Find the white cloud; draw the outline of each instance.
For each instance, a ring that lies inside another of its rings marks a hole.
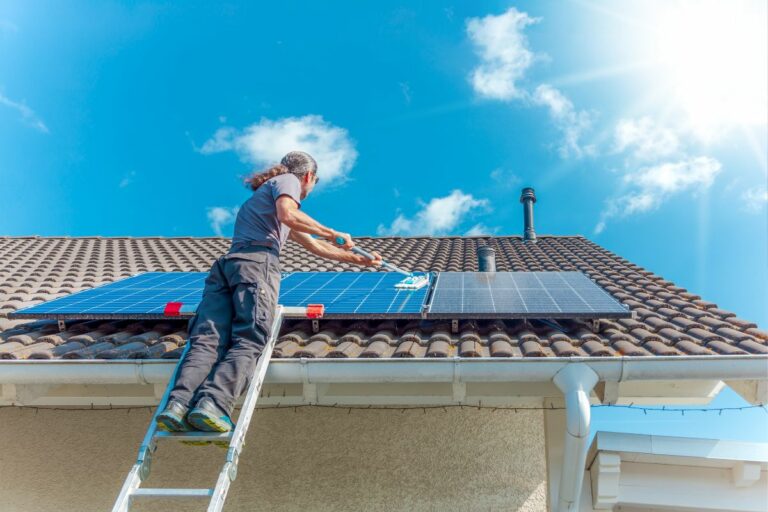
[[[408,82],[399,82],[398,84],[406,104],[410,104],[412,99],[412,94],[410,86]]]
[[[583,133],[592,126],[592,115],[585,111],[577,111],[572,102],[557,89],[548,84],[541,84],[535,90],[532,98],[534,103],[548,108],[551,117],[563,135],[564,139],[559,148],[559,152],[562,158],[574,157],[579,158],[583,156],[595,154],[596,148],[592,145],[581,145],[579,140]]]
[[[567,158],[573,156],[577,158],[595,153],[595,146],[583,146],[579,140],[585,131],[592,126],[592,116],[589,112],[576,110],[572,102],[559,90],[548,84],[541,84],[531,93],[519,84],[537,57],[530,49],[523,30],[529,25],[540,22],[542,18],[534,18],[512,7],[499,16],[489,15],[482,18],[470,18],[467,22],[467,34],[481,60],[480,64],[472,72],[470,80],[476,93],[482,97],[505,101],[522,100],[527,103],[548,108],[551,117],[557,127],[562,133],[564,138],[559,147],[560,157]]]
[[[489,202],[485,199],[476,199],[470,194],[466,194],[457,189],[452,191],[449,195],[432,199],[427,203],[422,203],[422,208],[413,217],[409,218],[399,214],[388,228],[382,224],[378,228],[379,235],[439,235],[448,234],[457,228],[468,215],[478,210],[489,208]]]
[[[599,234],[604,230],[609,219],[617,217],[624,217],[634,214],[647,212],[657,208],[670,197],[681,192],[691,190],[703,190],[710,187],[721,170],[723,165],[717,160],[711,157],[701,156],[676,162],[668,162],[640,169],[624,176],[624,184],[629,188],[629,192],[609,201],[595,229],[595,233]]]
[[[509,171],[502,168],[497,168],[490,172],[491,179],[498,185],[505,188],[510,188],[518,185],[523,182],[520,177],[513,173]]]
[[[673,131],[657,124],[650,118],[646,116],[638,119],[620,119],[615,128],[614,136],[616,152],[631,152],[633,157],[638,160],[649,161],[670,156],[678,152],[680,148],[680,141],[678,135]]]
[[[1,94],[0,95],[0,105],[3,105],[17,111],[21,116],[23,122],[43,133],[50,133],[47,127],[44,123],[35,113],[32,109],[22,102],[16,102]]]
[[[240,207],[209,207],[207,210],[207,215],[211,228],[217,236],[223,236],[223,227],[234,224],[239,208]]]
[[[621,218],[654,210],[658,208],[673,195],[685,192],[695,193],[709,188],[722,170],[722,165],[717,159],[707,156],[692,157],[688,152],[692,143],[691,138],[692,133],[683,126],[671,127],[662,125],[650,117],[644,116],[639,118],[625,118],[618,121],[614,129],[614,153],[623,154],[624,160],[621,192],[608,200],[595,229],[595,233],[603,232],[610,218]]]
[[[759,212],[768,205],[768,188],[765,186],[755,186],[744,191],[741,196],[745,210],[755,213]]]
[[[227,151],[236,151],[244,160],[257,165],[268,165],[278,162],[287,153],[294,150],[305,151],[314,157],[318,163],[321,185],[343,182],[354,165],[358,155],[354,143],[350,138],[346,129],[335,126],[316,114],[300,117],[292,117],[273,120],[263,118],[258,122],[241,130],[231,127],[223,127],[218,129],[212,138],[205,142],[200,151],[203,155]]]
[[[715,177],[721,170],[720,162],[710,157],[697,157],[689,160],[672,163],[666,163],[642,169],[636,173],[625,176],[624,181],[645,190],[654,191],[664,194],[669,194],[699,186],[706,188],[711,185]]]
[[[494,235],[498,232],[498,227],[490,227],[482,223],[478,223],[471,227],[463,236],[489,236]]]
[[[523,97],[526,93],[519,88],[516,82],[522,78],[535,59],[534,55],[528,47],[528,42],[522,30],[527,26],[538,22],[541,18],[533,18],[511,7],[501,15],[489,15],[482,18],[470,18],[466,25],[466,32],[481,60],[480,65],[473,70],[470,79],[475,91],[481,96],[494,99],[507,100]]]
[[[120,188],[124,188],[131,184],[134,180],[136,173],[135,171],[131,171],[125,175],[124,176],[120,182],[119,185]]]

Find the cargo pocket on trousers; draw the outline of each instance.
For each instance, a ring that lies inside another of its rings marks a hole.
[[[268,336],[274,314],[274,305],[271,305],[267,288],[263,282],[257,283],[248,283],[249,290],[253,293],[254,299],[254,322],[256,326],[261,329],[265,336]]]
[[[266,252],[257,252],[250,255],[256,259],[243,259],[240,254],[231,254],[227,256],[227,269],[230,286],[236,286],[249,296],[252,304],[242,305],[251,311],[243,311],[242,315],[250,315],[253,325],[268,335],[271,327],[277,300],[275,288],[272,282],[272,277],[275,273],[276,267],[272,260],[277,258],[270,253]]]

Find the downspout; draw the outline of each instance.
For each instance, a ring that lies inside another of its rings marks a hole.
[[[577,511],[583,481],[583,477],[586,460],[591,417],[589,396],[598,381],[598,376],[590,367],[583,363],[576,363],[567,365],[554,376],[553,382],[564,395],[566,422],[563,457],[557,504],[554,510],[558,512],[568,512]]]

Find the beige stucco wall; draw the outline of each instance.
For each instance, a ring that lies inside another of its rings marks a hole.
[[[546,510],[545,455],[542,414],[538,411],[521,412],[466,409],[392,411],[301,408],[258,411],[226,510],[313,511],[401,510],[414,511],[542,511]],[[0,409],[0,511],[108,511],[132,462],[149,418],[148,410],[118,411],[61,411],[8,408]],[[211,486],[225,451],[216,447],[189,447],[167,443],[160,445],[149,484],[156,486]],[[189,504],[184,507],[155,502],[137,506],[132,510],[202,510]]]
[[[392,411],[301,408],[260,410],[251,428],[239,475],[228,498],[226,510],[314,511],[391,510],[467,510],[546,511],[545,456],[541,413],[537,411],[522,412],[466,409]],[[134,458],[149,417],[148,410],[118,411],[60,411],[7,408],[0,410],[0,511],[108,511]],[[215,447],[186,447],[165,442],[158,450],[149,484],[156,486],[182,485],[204,487],[212,485],[225,450]],[[168,506],[167,502],[139,505],[132,510],[199,510],[189,502],[183,507]]]

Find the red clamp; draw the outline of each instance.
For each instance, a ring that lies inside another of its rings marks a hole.
[[[324,305],[320,304],[311,304],[307,305],[306,312],[306,317],[312,319],[321,318],[324,313]]]
[[[179,302],[168,302],[165,307],[163,312],[164,316],[179,316],[181,307],[182,307],[183,303]]]

